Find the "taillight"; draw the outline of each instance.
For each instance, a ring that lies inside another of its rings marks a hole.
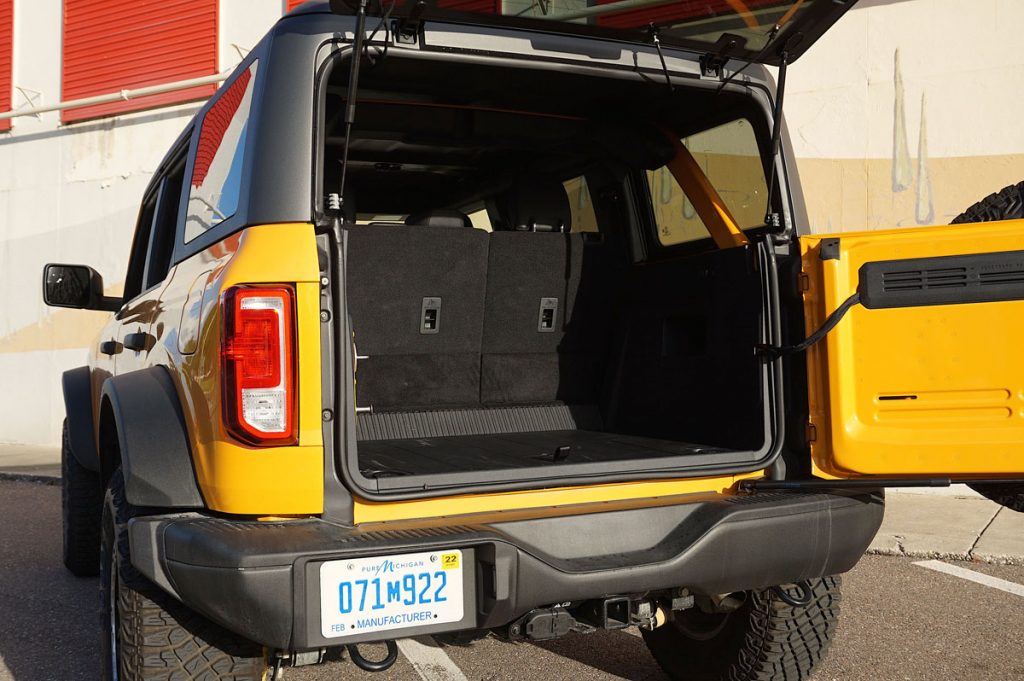
[[[232,435],[245,442],[260,445],[282,445],[295,443],[295,376],[293,291],[286,287],[253,287],[232,287],[225,292],[222,302],[224,329],[222,341],[223,407],[225,422]]]

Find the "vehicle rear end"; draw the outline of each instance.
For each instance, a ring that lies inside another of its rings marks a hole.
[[[640,625],[664,668],[676,676],[679,651],[720,633],[739,631],[762,612],[812,613],[827,635],[834,623],[838,575],[856,564],[881,522],[882,499],[875,491],[742,493],[740,481],[810,475],[804,360],[762,351],[804,333],[795,229],[805,221],[788,148],[772,156],[772,86],[761,65],[727,86],[694,53],[647,44],[475,25],[463,19],[368,18],[368,30],[381,23],[354,70],[350,37],[356,20],[315,4],[280,21],[229,84],[247,116],[239,136],[236,212],[187,239],[163,302],[181,312],[180,341],[163,355],[182,401],[200,504],[135,515],[128,525],[133,567],[167,594],[231,632],[297,663],[320,660],[323,648],[428,634],[538,639]],[[194,213],[216,213],[204,198],[193,181]],[[815,643],[802,663],[807,673],[824,649]],[[217,99],[201,115],[211,127]],[[373,667],[350,647],[358,666]]]

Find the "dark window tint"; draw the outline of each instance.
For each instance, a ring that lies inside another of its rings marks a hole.
[[[183,156],[176,160],[162,183],[150,241],[145,270],[145,289],[149,289],[165,279],[169,268],[178,219],[184,173],[184,160]]]
[[[159,183],[148,195],[142,205],[137,223],[136,230],[133,240],[124,287],[124,300],[128,301],[139,295],[143,289],[143,281],[149,241],[159,193]]]

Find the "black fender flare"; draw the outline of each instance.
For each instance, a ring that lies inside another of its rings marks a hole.
[[[202,508],[204,504],[196,482],[191,453],[190,441],[178,394],[171,376],[164,367],[156,366],[109,378],[103,385],[101,400],[111,411],[116,427],[127,500],[132,505],[161,508]]]
[[[91,373],[88,365],[65,371],[62,375],[62,387],[71,451],[77,462],[86,469],[98,473],[100,472],[100,461],[96,444],[91,388]]]

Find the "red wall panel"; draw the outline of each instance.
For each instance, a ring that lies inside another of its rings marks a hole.
[[[730,0],[681,0],[651,7],[627,10],[597,17],[597,25],[616,28],[635,28],[644,27],[652,23],[662,25],[704,18],[711,18],[722,15],[736,15],[739,7],[754,10],[777,5],[788,5],[792,2],[780,0],[745,0],[741,3]],[[610,4],[620,0],[597,0],[597,5]]]
[[[12,92],[13,88],[12,75],[13,29],[13,0],[0,0],[0,112],[5,112],[10,110],[12,106]],[[8,119],[0,121],[0,131],[9,130],[12,122]]]
[[[217,70],[218,0],[64,0],[62,99],[69,100],[216,74]],[[69,109],[62,112],[62,121],[69,122],[207,98],[216,90],[214,84],[130,100]]]

